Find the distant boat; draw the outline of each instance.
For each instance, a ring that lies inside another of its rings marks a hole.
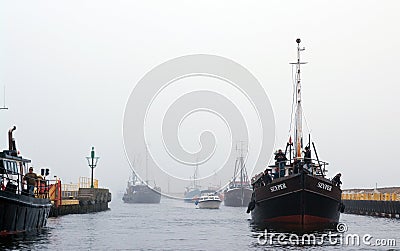
[[[188,187],[187,186],[184,195],[184,202],[191,203],[195,201],[201,194],[200,186],[197,185],[197,178],[198,166],[196,165],[194,172],[192,185]]]
[[[253,192],[249,181],[242,153],[241,153],[239,157],[236,159],[233,178],[230,182],[227,189],[224,192],[224,205],[232,207],[240,207],[247,206],[251,200],[252,192]]]
[[[50,212],[51,204],[48,192],[49,184],[47,180],[37,178],[35,186],[36,190],[29,192],[26,184],[24,184],[22,177],[28,173],[28,165],[31,161],[23,158],[19,156],[12,134],[16,128],[15,126],[8,132],[9,140],[9,150],[3,150],[0,154],[0,235],[22,232],[39,229],[45,226]]]
[[[198,188],[194,187],[187,187],[187,189],[184,194],[184,202],[190,203],[194,200],[200,196],[201,192],[202,191]]]
[[[144,203],[155,204],[160,203],[161,197],[161,188],[156,186],[152,187],[151,187],[146,183],[139,181],[139,180],[134,172],[131,179],[131,180],[128,181],[127,187],[122,199],[125,203]]]
[[[305,63],[300,62],[300,52],[305,49],[300,48],[300,39],[297,39],[297,55],[296,70],[296,90],[294,93],[295,107],[296,109],[294,127],[294,142],[292,143],[291,136],[286,147],[285,153],[280,152],[276,163],[270,166],[269,171],[277,170],[274,174],[274,178],[272,181],[270,174],[265,173],[255,177],[252,184],[254,188],[252,201],[249,204],[248,211],[251,211],[252,220],[254,224],[275,228],[283,228],[291,230],[296,230],[305,231],[329,228],[338,223],[340,214],[343,209],[343,205],[341,202],[341,190],[339,185],[325,177],[325,166],[329,164],[319,160],[314,144],[309,137],[308,144],[305,151],[303,151],[301,91],[300,76],[300,65]],[[316,159],[311,159],[311,142],[314,149]],[[286,153],[289,147],[289,161],[286,160]],[[294,145],[294,158],[292,158],[292,145]]]
[[[132,175],[129,181],[128,179],[127,187],[122,199],[126,203],[141,203],[156,204],[160,203],[161,197],[161,188],[155,185],[152,188],[148,183],[147,177],[148,163],[148,153],[146,147],[146,182],[141,181],[137,176],[133,168],[131,166]],[[132,162],[135,164],[135,161]]]
[[[200,209],[219,209],[221,202],[222,202],[218,195],[215,193],[202,193],[202,195],[197,199],[195,203],[197,204]]]

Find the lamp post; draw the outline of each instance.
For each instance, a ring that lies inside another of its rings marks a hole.
[[[93,184],[94,179],[93,178],[94,168],[96,167],[99,157],[96,157],[95,154],[94,147],[92,147],[91,154],[91,156],[90,157],[86,157],[86,158],[88,162],[88,164],[91,169],[91,188],[94,188],[94,182]]]

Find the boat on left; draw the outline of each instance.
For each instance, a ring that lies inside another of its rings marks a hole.
[[[48,193],[49,181],[42,179],[35,179],[31,177],[34,175],[27,175],[32,167],[28,165],[32,160],[26,159],[19,155],[19,151],[17,151],[15,142],[12,132],[16,130],[15,126],[8,131],[9,149],[0,152],[0,235],[29,231],[41,228],[45,226],[50,212],[51,204]]]

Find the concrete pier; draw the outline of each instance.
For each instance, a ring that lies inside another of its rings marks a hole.
[[[49,217],[55,217],[68,214],[82,214],[103,211],[108,210],[108,204],[111,200],[111,194],[108,189],[92,188],[79,188],[77,198],[69,199],[64,199],[59,203],[55,203],[51,208]]]
[[[347,190],[343,191],[342,197],[342,201],[345,206],[345,213],[364,215],[376,216],[380,217],[399,218],[400,216],[400,198],[399,194],[400,188],[396,187],[389,187],[391,188],[361,189],[355,189]]]
[[[345,205],[345,213],[365,215],[384,217],[395,218],[399,218],[400,212],[400,201],[384,201],[362,200],[343,200],[343,204]]]

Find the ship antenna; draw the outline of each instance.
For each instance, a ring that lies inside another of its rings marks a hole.
[[[295,156],[296,160],[301,158],[302,149],[303,145],[302,130],[302,120],[301,87],[301,79],[300,74],[301,72],[300,67],[302,64],[306,64],[306,62],[301,62],[300,59],[300,52],[305,50],[305,47],[301,48],[300,45],[301,40],[300,38],[296,39],[297,47],[297,62],[290,64],[295,64],[296,66],[296,91],[294,95],[295,95],[296,104],[295,123],[294,138]]]
[[[3,99],[4,103],[3,107],[0,107],[0,110],[7,110],[8,108],[7,109],[5,102],[6,104],[6,94],[5,96],[6,91],[5,84],[4,86]]]
[[[146,160],[145,158],[146,164],[145,162],[146,168],[146,178],[145,182],[147,186],[148,184],[148,153],[147,144],[146,146],[146,150],[145,148],[146,152],[145,151],[146,156],[145,154]]]
[[[193,185],[195,189],[197,188],[197,184],[198,168],[198,157],[196,154],[196,162],[194,174],[193,181]]]

